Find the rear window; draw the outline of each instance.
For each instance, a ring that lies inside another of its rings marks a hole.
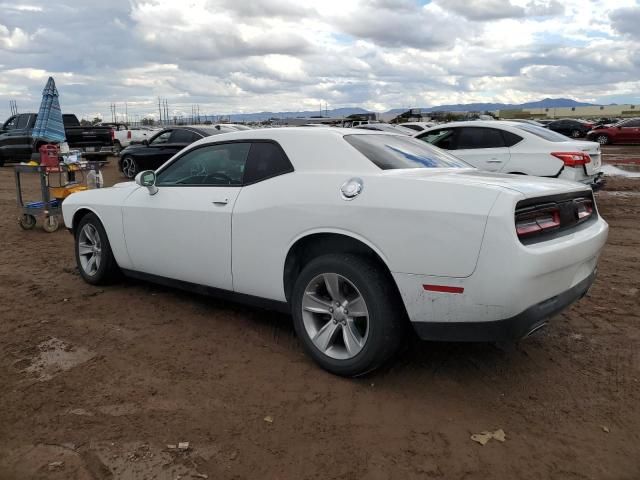
[[[397,135],[365,135],[345,135],[344,139],[377,166],[383,170],[415,168],[473,168],[462,160],[422,141],[411,137],[405,137]]]
[[[565,136],[551,130],[533,125],[524,123],[513,126],[516,128],[525,131],[544,139],[553,142],[563,142],[568,141],[568,137]]]

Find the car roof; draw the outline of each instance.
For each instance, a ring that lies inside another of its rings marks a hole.
[[[264,140],[272,140],[281,145],[292,162],[296,170],[311,171],[341,171],[345,172],[353,170],[377,172],[380,170],[375,165],[342,138],[347,135],[373,135],[394,136],[404,138],[412,138],[407,135],[389,132],[343,128],[276,127],[259,129],[235,131],[204,138],[192,143],[188,148],[197,148],[201,146],[222,142]]]

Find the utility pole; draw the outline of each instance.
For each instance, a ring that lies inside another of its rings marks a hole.
[[[165,113],[165,119],[168,123],[169,119],[169,110],[168,101],[165,97],[164,101]]]
[[[162,118],[163,118],[161,106],[161,100],[159,96],[158,98],[158,102],[159,118],[159,122],[161,126],[162,124]]]
[[[128,124],[129,124],[128,110],[128,106],[126,101],[125,104],[125,123]]]

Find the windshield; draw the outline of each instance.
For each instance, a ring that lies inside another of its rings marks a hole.
[[[377,166],[383,170],[415,168],[473,168],[462,160],[440,149],[415,138],[396,135],[362,134],[364,135],[345,135],[344,139]]]
[[[548,141],[555,142],[563,142],[571,140],[567,137],[551,130],[526,123],[521,123],[513,126],[516,128],[528,132],[535,135]]]

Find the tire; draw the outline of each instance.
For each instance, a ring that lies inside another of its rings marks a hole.
[[[606,145],[610,143],[610,139],[608,135],[604,134],[599,134],[601,135],[597,135],[595,139],[600,145]]]
[[[58,218],[54,215],[50,215],[46,217],[45,218],[42,225],[43,230],[48,233],[52,233],[58,230],[59,226],[59,222]]]
[[[579,138],[582,136],[582,132],[581,131],[576,129],[577,130],[572,130],[570,134],[571,138]]]
[[[388,275],[375,263],[363,257],[349,254],[329,254],[315,258],[306,265],[297,278],[292,293],[291,304],[295,330],[307,354],[320,366],[333,374],[352,377],[365,374],[381,366],[397,352],[404,336],[407,321],[404,306]],[[362,315],[353,315],[353,310],[349,313],[348,308],[357,308]],[[329,285],[333,285],[332,290],[336,293],[336,283],[338,294],[329,294]],[[341,306],[334,301],[342,300]]]
[[[30,230],[34,228],[36,224],[36,217],[30,214],[23,214],[19,219],[19,224],[22,229],[26,230]]]
[[[139,167],[136,161],[133,157],[127,155],[122,159],[121,164],[121,169],[123,174],[126,178],[133,179],[139,171]]]
[[[96,215],[92,213],[87,213],[80,221],[75,232],[75,256],[78,269],[83,279],[88,283],[95,285],[101,285],[110,283],[116,279],[120,272],[112,252],[106,232],[102,224]],[[80,253],[82,246],[84,254]],[[92,262],[92,258],[96,259]]]
[[[122,147],[119,141],[117,140],[116,140],[113,145],[114,145],[113,152],[115,156],[119,156],[122,149]]]

